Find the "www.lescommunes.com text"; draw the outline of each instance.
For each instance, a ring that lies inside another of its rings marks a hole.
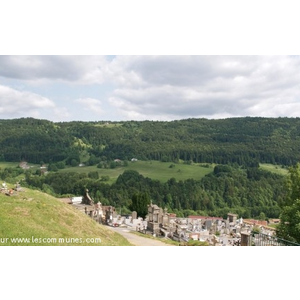
[[[13,244],[54,244],[83,244],[81,243],[94,244],[101,243],[101,239],[99,238],[47,238],[38,238],[33,236],[30,238],[16,238],[18,237],[12,238],[0,238],[0,244],[12,243]]]

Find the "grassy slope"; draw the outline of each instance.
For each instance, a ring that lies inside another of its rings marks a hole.
[[[18,167],[19,163],[15,162],[0,162],[0,168],[4,169],[7,168],[11,168],[9,167],[13,168]]]
[[[49,195],[36,191],[25,189],[24,192],[20,192],[15,195],[10,197],[0,193],[0,245],[19,245],[23,246],[28,245],[42,245],[46,246],[57,245],[77,245],[81,246],[86,245],[111,246],[126,246],[131,244],[120,235],[97,223],[81,212]],[[25,238],[30,240],[13,242],[12,238]],[[56,243],[44,240],[44,238],[57,238]],[[66,238],[73,238],[72,242],[68,242]],[[96,238],[102,241],[95,243]],[[31,238],[38,238],[35,242]],[[64,242],[57,240],[63,238]]]
[[[283,168],[277,165],[269,164],[260,164],[260,166],[261,168],[270,172],[276,173],[277,174],[282,175],[284,176],[288,174],[288,170],[287,168]]]
[[[68,168],[58,171],[61,172],[68,172],[72,171],[77,172],[83,172],[87,173],[93,171],[98,171],[100,177],[103,176],[110,176],[110,183],[114,182],[120,174],[122,174],[126,170],[136,170],[141,174],[146,177],[164,182],[173,177],[177,180],[185,180],[191,178],[199,180],[204,176],[214,170],[212,165],[208,168],[202,166],[198,164],[194,164],[190,165],[177,163],[177,164],[168,162],[150,161],[138,161],[136,162],[129,162],[127,167],[120,166],[113,169],[107,169],[97,168],[96,166],[84,167],[78,167]],[[170,169],[170,165],[176,166]]]

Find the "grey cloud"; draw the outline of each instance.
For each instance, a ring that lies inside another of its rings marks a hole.
[[[116,93],[115,97],[111,99],[112,103],[117,106],[122,111],[135,111],[147,118],[161,119],[160,116],[166,117],[167,119],[178,118],[194,117],[219,113],[223,113],[229,110],[233,111],[235,107],[230,99],[226,95],[218,94],[209,94],[197,92],[192,89],[184,88],[186,89],[167,87],[162,87],[160,88],[149,88],[144,90],[136,91],[127,90],[123,92],[120,90]]]
[[[133,74],[140,79],[134,82],[140,82],[144,84],[120,83],[111,100],[112,103],[119,108],[124,115],[130,115],[130,111],[136,111],[142,119],[150,116],[157,119],[163,118],[203,117],[257,115],[271,116],[284,114],[288,116],[295,115],[294,109],[298,106],[300,95],[300,61],[297,57],[275,56],[162,56],[154,57],[143,56],[139,57],[117,57],[115,63],[123,72],[123,78],[130,80],[128,73]],[[282,110],[284,102],[288,103]],[[123,68],[119,66],[123,63]]]
[[[175,119],[191,117],[205,117],[209,118],[252,115],[269,116],[295,116],[300,102],[300,57],[279,56],[185,56],[117,56],[109,59],[101,56],[0,56],[0,77],[18,78],[35,83],[43,79],[50,84],[54,81],[71,82],[75,84],[99,84],[108,83],[115,88],[113,92],[105,96],[91,93],[87,96],[83,93],[77,103],[85,104],[84,108],[100,115],[107,109],[114,112],[114,116],[120,116],[124,119],[132,118],[145,119]],[[6,104],[6,111],[16,109],[7,102],[2,102]],[[29,104],[30,97],[24,92],[22,96]],[[14,99],[22,99],[15,94]],[[40,99],[37,103],[47,103]],[[42,96],[34,95],[35,100]],[[114,107],[108,109],[109,104]],[[96,99],[101,96],[101,101]]]
[[[237,76],[249,76],[253,70],[253,66],[258,65],[261,59],[260,57],[226,56],[128,56],[124,57],[123,56],[115,58],[115,65],[122,65],[123,71],[129,73],[129,72],[134,73],[149,84],[158,85],[165,85],[165,84],[177,86],[198,86],[217,77],[222,77],[231,78]]]
[[[91,56],[12,56],[0,56],[0,76],[10,78],[28,80],[40,80],[44,79],[48,80],[81,81],[86,83],[93,82],[101,82],[103,79],[101,68],[105,66],[107,60],[103,57]]]

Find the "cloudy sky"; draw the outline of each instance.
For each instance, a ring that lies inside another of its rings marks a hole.
[[[7,119],[25,117],[32,117],[58,121],[82,120],[86,121],[105,120],[169,120],[191,118],[223,118],[243,116],[284,117],[300,117],[300,60],[298,56],[245,56],[197,55],[129,56],[90,56],[86,55],[48,56],[10,56],[0,55],[0,119]]]

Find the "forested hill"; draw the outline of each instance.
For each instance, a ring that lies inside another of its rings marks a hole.
[[[244,117],[213,120],[203,119],[187,119],[168,122],[162,121],[88,122],[65,122],[55,123],[45,120],[26,118],[10,120],[0,120],[0,159],[7,161],[17,161],[26,160],[33,163],[67,161],[80,161],[80,155],[82,151],[88,152],[92,157],[96,157],[102,160],[111,160],[117,158],[124,160],[129,160],[134,157],[143,160],[179,161],[177,160],[223,164],[234,163],[241,165],[255,162],[274,163],[285,165],[292,165],[299,161],[300,155],[300,118],[272,118]]]

